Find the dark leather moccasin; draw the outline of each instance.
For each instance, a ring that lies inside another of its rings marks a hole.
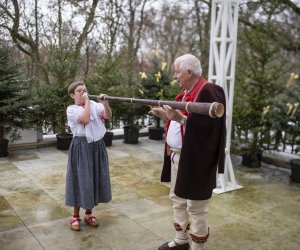
[[[175,243],[177,245],[173,247],[169,247],[168,244],[170,242],[167,242],[165,243],[158,248],[158,250],[189,250],[189,243],[183,244],[182,245]]]

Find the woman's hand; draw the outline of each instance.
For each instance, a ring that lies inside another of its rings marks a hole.
[[[82,95],[82,100],[84,103],[89,102],[89,97],[87,92],[84,92]]]
[[[104,94],[99,94],[99,96],[97,96],[97,100],[104,105],[107,105],[108,104],[108,100],[105,100],[105,97],[108,95]]]
[[[108,95],[104,94],[99,94],[99,96],[97,96],[97,100],[104,105],[104,118],[107,119],[111,119],[112,115],[112,112],[109,106],[108,100],[105,100],[105,97]]]

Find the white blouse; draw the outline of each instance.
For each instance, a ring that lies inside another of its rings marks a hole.
[[[83,106],[77,105],[72,105],[68,106],[67,111],[68,126],[70,127],[73,137],[78,136],[86,136],[88,143],[99,140],[103,138],[105,133],[106,133],[106,129],[104,123],[104,105],[101,103],[97,103],[94,101],[90,100],[90,120],[88,124],[83,124],[79,122],[81,116],[84,110]]]
[[[180,150],[182,147],[182,140],[181,127],[180,123],[177,122],[172,120],[168,129],[167,138],[167,143],[169,147],[175,149]]]

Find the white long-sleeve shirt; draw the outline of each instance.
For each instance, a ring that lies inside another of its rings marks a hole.
[[[86,136],[88,143],[102,139],[106,133],[106,129],[104,123],[104,116],[103,118],[104,111],[104,107],[102,103],[97,103],[91,100],[90,103],[90,119],[88,124],[83,124],[79,122],[81,116],[84,110],[83,106],[77,105],[70,105],[67,109],[67,113],[68,125],[72,131],[73,137],[78,136]]]

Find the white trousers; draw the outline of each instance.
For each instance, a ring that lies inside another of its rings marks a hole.
[[[181,234],[178,232],[176,232],[176,238],[182,238],[187,237],[187,230],[190,223],[190,234],[193,240],[207,238],[209,233],[208,228],[208,210],[209,200],[194,200],[184,199],[179,197],[175,195],[174,191],[178,169],[178,165],[180,156],[180,153],[172,153],[171,157],[172,161],[171,168],[171,183],[170,192],[169,196],[172,201],[173,205],[174,217],[174,225],[178,224],[182,230]]]

